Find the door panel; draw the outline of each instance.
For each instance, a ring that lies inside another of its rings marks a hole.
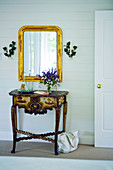
[[[113,93],[103,93],[103,129],[106,130],[113,130]]]
[[[108,147],[113,148],[113,11],[97,11],[95,14],[95,146],[98,147]],[[101,88],[97,88],[97,84],[101,84]]]
[[[104,61],[103,66],[104,67],[103,70],[104,71],[103,75],[105,79],[108,78],[106,79],[112,78],[113,80],[113,63],[112,65],[113,61],[113,20],[105,21],[107,20],[103,21],[103,27],[104,25],[103,32],[103,63]]]

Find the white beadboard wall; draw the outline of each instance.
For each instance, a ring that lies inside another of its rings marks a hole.
[[[63,33],[63,45],[65,45],[67,41],[71,41],[73,45],[77,45],[78,47],[76,56],[71,59],[69,59],[67,55],[63,52],[63,81],[60,86],[59,90],[69,90],[68,101],[68,107],[67,124],[66,131],[72,131],[79,130],[80,142],[82,144],[94,144],[94,54],[95,48],[94,44],[95,38],[95,10],[113,10],[113,0],[0,0],[0,140],[12,140],[12,130],[10,108],[12,103],[11,98],[8,94],[10,91],[16,88],[19,88],[21,83],[18,80],[18,48],[12,59],[8,58],[4,56],[2,48],[8,45],[12,40],[16,41],[18,46],[18,31],[21,26],[26,25],[57,25],[62,29]],[[18,116],[19,118],[18,124],[19,128],[32,131],[33,132],[39,132],[50,131],[54,130],[54,122],[55,116],[54,111],[50,111],[46,116],[36,116],[27,114],[23,114],[23,110],[21,109]],[[38,88],[38,83],[35,83],[35,88]]]

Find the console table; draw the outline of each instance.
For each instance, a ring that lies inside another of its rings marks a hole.
[[[13,100],[12,101],[11,114],[12,120],[13,138],[13,148],[11,152],[11,153],[15,153],[16,143],[17,142],[18,142],[21,140],[26,140],[34,138],[50,141],[54,143],[55,143],[55,155],[58,155],[58,134],[65,132],[66,123],[67,107],[67,103],[66,99],[68,92],[66,91],[52,91],[52,93],[48,95],[43,95],[31,92],[27,93],[23,93],[17,90],[14,90],[10,92],[9,95],[11,95]],[[47,113],[47,110],[52,110],[54,107],[56,111],[56,119],[55,128],[55,132],[46,133],[42,134],[35,134],[21,130],[17,129],[17,106],[20,108],[24,108],[26,113],[38,115],[36,114],[43,114]],[[61,111],[61,107],[63,104],[63,130],[61,131],[57,130],[59,129],[59,124]],[[18,137],[17,139],[17,133],[19,133],[28,136]],[[48,138],[48,136],[52,136],[53,134],[55,137],[54,139],[50,138]]]

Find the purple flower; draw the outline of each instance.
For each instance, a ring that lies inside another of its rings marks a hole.
[[[57,69],[53,70],[53,67],[50,71],[50,68],[48,71],[44,71],[42,72],[42,76],[41,76],[37,74],[36,76],[42,77],[41,78],[41,79],[40,83],[44,83],[46,85],[52,87],[50,86],[58,85],[59,81],[59,75],[57,75],[57,70],[55,70]]]
[[[51,78],[49,78],[49,81],[51,81]]]
[[[55,70],[54,73],[55,75],[57,72],[57,70]]]
[[[41,77],[39,74],[36,74],[36,76]]]

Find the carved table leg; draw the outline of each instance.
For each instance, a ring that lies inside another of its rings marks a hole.
[[[17,135],[16,131],[17,127],[17,118],[16,107],[12,106],[11,109],[11,114],[12,122],[13,136],[13,148],[11,152],[11,153],[15,153],[16,143],[16,139]]]
[[[56,108],[56,121],[55,134],[55,155],[58,155],[58,132],[60,119],[61,108]]]
[[[67,111],[67,103],[68,102],[64,103],[63,116],[63,131],[65,132],[66,125],[66,121]]]

